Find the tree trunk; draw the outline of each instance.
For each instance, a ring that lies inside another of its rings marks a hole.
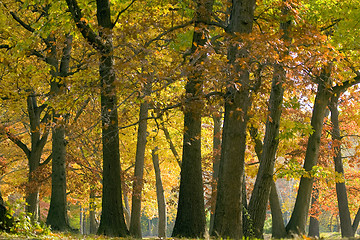
[[[90,190],[89,205],[89,233],[91,234],[95,234],[97,230],[98,225],[96,221],[96,215],[95,217],[96,210],[95,197],[95,191],[93,186],[90,186]]]
[[[348,204],[347,192],[345,184],[345,179],[343,165],[342,161],[341,146],[341,139],[339,123],[339,118],[338,103],[339,95],[334,95],[331,99],[329,106],[331,113],[332,131],[332,135],[333,145],[335,156],[333,157],[334,161],[336,176],[341,176],[341,181],[336,181],[336,189],[338,204],[340,220],[341,228],[341,233],[343,238],[349,238],[354,237],[354,232],[352,228],[351,220],[350,215]]]
[[[276,185],[274,180],[272,180],[271,185],[269,200],[270,204],[272,219],[274,219],[272,222],[272,237],[276,239],[285,238],[286,236],[286,231],[282,212],[278,194],[277,191]],[[250,129],[250,135],[253,140],[255,143],[255,151],[257,156],[260,162],[263,146],[262,142],[258,137],[258,129],[251,126]]]
[[[48,135],[48,131],[45,127],[42,137],[41,134],[41,123],[47,121],[47,113],[41,121],[41,114],[45,107],[44,105],[39,107],[37,104],[35,93],[33,93],[28,96],[27,103],[29,117],[30,123],[31,145],[31,151],[23,144],[24,147],[22,148],[27,155],[28,159],[29,173],[29,183],[27,191],[26,204],[27,202],[26,211],[32,215],[32,219],[38,220],[39,214],[39,185],[38,178],[35,172],[39,166],[43,149],[47,141]]]
[[[225,96],[225,108],[221,155],[219,177],[216,205],[212,235],[225,238],[242,238],[243,234],[242,227],[242,184],[244,168],[244,161],[246,145],[246,131],[248,118],[247,114],[250,104],[249,71],[234,60],[239,59],[246,59],[248,56],[248,50],[246,45],[240,49],[238,44],[233,44],[229,47],[228,54],[229,64],[232,66],[235,72],[232,73],[233,79],[229,82],[227,92]],[[234,0],[233,2],[229,25],[227,30],[229,34],[238,33],[250,33],[252,30],[252,25],[254,17],[255,0],[248,0],[244,1],[238,0]]]
[[[100,28],[100,35],[102,39],[106,44],[100,51],[100,64],[99,68],[101,83],[101,107],[102,129],[103,159],[103,182],[102,211],[100,225],[98,229],[98,234],[121,237],[128,235],[128,231],[125,223],[122,203],[121,180],[121,172],[119,146],[118,123],[116,87],[114,83],[116,78],[115,74],[113,54],[112,31],[112,25],[110,11],[110,4],[109,0],[97,0],[97,17]]]
[[[211,203],[211,210],[210,223],[209,232],[211,233],[213,229],[214,221],[214,216],[216,204],[217,188],[218,179],[219,173],[220,160],[221,144],[221,117],[219,116],[213,116],[214,127],[213,138],[213,167],[212,182]]]
[[[172,236],[177,237],[202,238],[205,231],[205,214],[202,177],[201,158],[201,116],[203,107],[203,103],[201,99],[203,76],[203,67],[202,62],[206,56],[203,50],[208,38],[208,33],[205,23],[210,21],[213,3],[213,0],[198,0],[197,5],[195,26],[193,36],[191,51],[191,55],[190,63],[193,68],[188,79],[186,86],[186,95],[187,101],[184,107],[184,124],[183,151],[180,178],[180,185],[178,205],[178,209]]]
[[[157,148],[154,148],[152,152],[152,160],[153,162],[156,179],[156,188],[158,207],[158,214],[159,218],[158,223],[158,237],[161,238],[166,238],[167,219],[166,208],[166,201],[165,197],[164,192],[161,176],[159,164],[159,158],[157,152],[156,154]]]
[[[286,231],[284,222],[280,203],[279,199],[275,182],[274,183],[274,179],[271,183],[270,197],[269,198],[271,211],[272,219],[272,238],[278,239],[286,237]]]
[[[69,229],[67,213],[66,186],[66,149],[65,130],[64,121],[58,121],[55,119],[61,116],[57,114],[53,116],[56,125],[53,129],[52,136],[52,185],[50,206],[46,222],[53,230],[62,231]]]
[[[360,207],[357,212],[353,222],[352,227],[354,234],[356,233],[358,226],[360,222]]]
[[[59,111],[54,108],[53,118],[52,139],[52,185],[50,206],[47,218],[46,223],[51,226],[53,230],[64,231],[70,228],[69,226],[67,212],[66,185],[66,148],[67,142],[65,139],[66,116],[56,113]],[[58,63],[56,56],[56,49],[54,50],[53,57],[50,62],[57,69],[61,70],[57,73],[53,74],[50,91],[53,98],[58,98],[67,92],[63,81],[59,80],[59,76],[65,76],[69,73],[69,69],[72,45],[72,41],[73,39],[71,35],[67,35],[60,65],[60,68],[57,67]]]
[[[140,219],[141,217],[141,197],[143,186],[143,178],[144,162],[146,145],[147,139],[146,140],[147,132],[147,120],[148,114],[149,104],[146,99],[140,104],[139,121],[137,143],[136,154],[134,176],[132,198],[131,218],[129,231],[131,235],[136,238],[142,238],[141,225]],[[147,83],[144,92],[145,96],[149,96],[150,92],[149,87],[152,83]]]
[[[292,234],[303,235],[305,232],[305,227],[309,209],[312,188],[313,182],[313,178],[310,174],[310,172],[317,163],[324,117],[325,117],[325,112],[331,96],[329,85],[330,83],[331,67],[328,66],[323,68],[321,73],[318,79],[319,83],[314,105],[311,122],[311,124],[313,131],[308,140],[307,148],[304,163],[304,169],[309,174],[301,177],[299,188],[294,208],[289,222],[286,227],[288,234]]]
[[[127,228],[130,228],[130,224],[131,214],[130,210],[131,211],[128,197],[127,193],[124,193],[124,212]]]
[[[318,209],[319,192],[318,188],[315,186],[313,189],[311,201],[311,208],[314,208],[313,214],[316,216],[310,216],[309,231],[309,237],[318,238],[320,237],[319,226],[319,222],[318,218],[320,214],[320,212]]]
[[[253,191],[251,197],[248,209],[251,223],[247,225],[252,227],[252,232],[256,238],[263,238],[263,230],[265,219],[267,206],[270,194],[271,185],[273,181],[273,172],[275,164],[275,157],[279,141],[278,137],[279,133],[280,121],[284,89],[282,85],[286,74],[284,69],[279,65],[275,65],[271,91],[269,102],[269,115],[266,124],[266,129],[262,152],[259,169]],[[252,235],[248,232],[247,237]]]

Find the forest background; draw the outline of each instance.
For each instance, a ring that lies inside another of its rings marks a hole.
[[[358,1],[316,0],[211,0],[97,1],[2,0],[0,6],[0,134],[1,196],[13,207],[19,203],[29,215],[31,221],[45,221],[53,230],[66,231],[79,228],[82,233],[96,233],[111,236],[132,236],[140,238],[144,235],[203,237],[205,233],[218,237],[239,238],[245,236],[262,238],[265,231],[271,231],[274,238],[304,235],[319,236],[320,231],[341,230],[342,237],[352,237],[356,232],[360,219],[358,138],[359,134],[359,24],[360,14]],[[1,210],[10,208],[2,199]],[[159,228],[153,231],[153,222]]]

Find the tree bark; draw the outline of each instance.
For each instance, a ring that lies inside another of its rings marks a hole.
[[[198,0],[197,4],[195,25],[192,42],[190,63],[193,68],[188,79],[186,86],[186,98],[190,100],[184,105],[184,124],[183,151],[180,178],[180,185],[178,205],[178,210],[172,235],[173,237],[202,238],[205,231],[205,214],[202,177],[201,158],[201,116],[203,107],[203,103],[201,99],[193,100],[193,98],[201,98],[203,75],[203,66],[201,63],[206,57],[204,50],[208,37],[208,33],[205,23],[210,22],[211,12],[212,12],[213,0]]]
[[[111,21],[110,4],[109,0],[96,0],[97,12],[97,17],[99,28],[99,35],[94,32],[90,27],[82,18],[82,14],[76,0],[66,0],[70,12],[78,28],[84,37],[98,52],[100,56],[99,70],[100,76],[101,94],[102,143],[103,145],[103,183],[102,206],[102,211],[100,225],[97,233],[109,236],[123,237],[129,234],[125,222],[122,202],[120,157],[119,146],[118,123],[116,86],[114,83],[116,79],[114,65],[112,32],[113,24]]]
[[[313,189],[311,201],[311,208],[314,208],[314,212],[315,216],[310,216],[309,231],[309,237],[318,238],[320,237],[319,225],[319,221],[318,218],[320,214],[319,210],[316,208],[318,208],[319,192],[318,188],[315,186]]]
[[[97,231],[98,224],[97,224],[95,215],[96,211],[95,197],[95,191],[93,186],[90,186],[89,206],[89,233],[91,234],[95,234]]]
[[[54,109],[53,116],[52,141],[52,185],[50,206],[47,218],[46,223],[51,226],[53,230],[64,231],[70,228],[68,221],[67,210],[66,187],[66,148],[67,142],[65,139],[66,116],[59,114],[58,110]],[[52,97],[56,98],[67,92],[63,81],[59,81],[58,77],[67,75],[69,71],[70,58],[72,46],[72,35],[67,35],[60,66],[60,68],[58,68],[58,62],[56,56],[56,49],[54,50],[52,63],[53,62],[55,69],[59,69],[61,70],[53,74],[53,79],[52,79],[50,92]]]
[[[278,194],[275,182],[276,181],[272,180],[271,185],[269,200],[270,204],[272,219],[273,219],[272,224],[272,237],[276,239],[285,238],[287,233],[286,232],[284,221]],[[260,162],[263,146],[262,142],[258,137],[258,129],[257,129],[252,126],[250,128],[250,135],[253,140],[255,143],[255,151],[257,156]]]
[[[339,121],[338,100],[340,95],[338,94],[332,96],[329,106],[331,113],[332,131],[332,135],[333,145],[335,156],[332,158],[334,159],[335,171],[337,177],[341,177],[341,180],[336,180],[336,189],[338,204],[340,220],[341,228],[341,233],[343,238],[349,238],[354,237],[354,232],[352,228],[350,213],[348,205],[347,190],[346,191],[344,172],[342,160],[341,145],[341,136],[340,132]]]
[[[304,169],[309,174],[301,177],[295,205],[290,220],[286,227],[288,234],[292,234],[303,235],[305,232],[305,227],[309,209],[312,188],[313,182],[313,178],[310,174],[310,172],[317,163],[324,117],[325,117],[325,112],[331,96],[330,88],[331,84],[330,78],[331,72],[331,68],[330,65],[323,68],[321,73],[318,79],[319,83],[314,105],[311,122],[313,133],[309,136],[305,158],[304,163]]]
[[[262,152],[259,169],[253,191],[251,197],[248,209],[251,223],[247,225],[252,227],[253,232],[247,232],[249,237],[253,234],[257,238],[263,238],[263,230],[268,202],[270,193],[271,185],[273,181],[273,172],[275,164],[275,157],[279,141],[278,137],[279,131],[283,97],[284,90],[282,86],[286,74],[284,69],[279,65],[275,65],[271,91],[269,102],[269,115],[266,124],[266,129]]]
[[[156,180],[156,188],[158,207],[158,237],[161,238],[166,238],[167,219],[166,208],[166,201],[162,182],[160,169],[159,164],[159,158],[157,153],[157,148],[156,148],[152,150],[152,159],[154,167],[155,174]]]
[[[246,144],[246,133],[248,117],[248,110],[250,103],[249,71],[238,63],[237,64],[236,59],[246,59],[248,56],[248,48],[246,42],[245,46],[240,49],[238,44],[233,44],[229,47],[228,54],[229,63],[235,72],[232,73],[233,79],[229,82],[227,91],[225,95],[225,109],[222,142],[220,166],[216,205],[214,220],[214,226],[211,235],[219,237],[240,239],[243,235],[242,224],[242,186],[244,167],[244,163]],[[232,34],[237,33],[251,33],[252,27],[254,16],[255,0],[248,0],[244,1],[238,0],[234,0],[232,7],[229,25],[227,29],[228,33]]]
[[[354,234],[356,233],[358,226],[360,222],[360,207],[357,212],[353,222],[352,227]]]
[[[140,106],[139,119],[137,142],[136,154],[134,176],[132,198],[131,218],[129,231],[131,235],[136,238],[142,238],[141,225],[141,220],[140,222],[141,214],[141,197],[143,186],[143,178],[144,162],[146,145],[147,139],[147,121],[149,105],[148,101],[144,100]],[[149,97],[151,83],[147,83],[144,90],[144,95]]]
[[[211,233],[213,229],[214,221],[214,216],[216,204],[217,188],[218,179],[219,173],[220,160],[221,144],[221,117],[219,116],[213,116],[214,127],[213,136],[213,167],[212,182],[211,203],[211,210],[210,223],[209,232]]]
[[[284,222],[280,203],[277,191],[276,185],[274,181],[272,181],[271,184],[270,196],[269,198],[271,211],[272,219],[272,238],[279,239],[286,237],[286,231]]]
[[[38,220],[39,206],[39,189],[38,180],[35,172],[39,166],[43,149],[47,141],[48,135],[48,131],[45,126],[43,135],[41,137],[41,114],[45,108],[45,105],[38,107],[35,93],[28,96],[27,101],[28,111],[30,123],[31,145],[31,151],[24,145],[24,152],[27,153],[28,158],[29,172],[29,185],[27,191],[26,204],[27,202],[26,211],[31,214],[34,220]],[[44,115],[43,122],[47,121],[47,114]]]

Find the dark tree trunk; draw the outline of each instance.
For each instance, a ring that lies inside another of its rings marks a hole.
[[[266,129],[262,152],[259,169],[253,191],[251,197],[248,209],[251,223],[247,225],[252,227],[254,236],[258,238],[263,238],[263,228],[265,220],[267,206],[269,198],[271,186],[273,179],[273,173],[275,162],[275,157],[279,141],[278,137],[279,133],[280,121],[282,107],[283,95],[284,92],[282,84],[286,75],[285,70],[279,65],[275,65],[274,74],[269,102],[269,115],[266,124]],[[246,231],[247,235],[251,236],[250,232]]]
[[[103,182],[102,211],[100,225],[98,230],[98,234],[122,237],[128,235],[128,231],[125,223],[122,203],[121,180],[121,172],[119,146],[118,123],[116,87],[114,83],[116,77],[114,67],[112,36],[112,23],[110,17],[110,4],[109,0],[97,0],[97,15],[98,23],[101,29],[101,37],[107,44],[100,51],[101,56],[99,69],[101,82],[101,107],[102,129],[103,157]]]
[[[99,35],[94,32],[90,27],[82,18],[82,14],[76,0],[66,0],[70,12],[76,24],[83,36],[98,52],[100,56],[100,62],[99,67],[101,91],[101,108],[102,130],[103,160],[103,183],[102,206],[102,211],[100,225],[98,229],[98,234],[112,236],[123,237],[129,234],[125,221],[122,202],[121,179],[121,173],[119,143],[116,86],[114,83],[116,79],[114,65],[112,32],[113,24],[111,21],[110,4],[109,0],[96,0],[97,12],[97,17],[99,28]]]
[[[209,232],[211,233],[213,229],[214,221],[214,216],[216,204],[217,188],[218,179],[219,173],[220,160],[221,144],[221,117],[219,116],[213,116],[214,127],[213,136],[213,165],[212,182],[211,203],[211,212],[210,221]]]
[[[146,145],[147,139],[146,140],[147,132],[147,120],[148,114],[149,104],[146,99],[140,104],[139,121],[137,143],[136,154],[134,176],[132,198],[131,218],[129,231],[131,235],[136,238],[142,238],[141,225],[140,219],[141,217],[141,197],[143,186],[143,178],[144,162]],[[144,95],[149,97],[151,83],[147,83],[144,90]]]
[[[56,113],[58,111],[54,109],[53,117],[52,140],[52,185],[50,206],[47,218],[46,223],[51,226],[53,230],[64,231],[70,228],[69,227],[67,212],[66,185],[66,143],[65,136],[66,116]],[[59,76],[66,76],[69,71],[70,57],[72,46],[72,35],[67,35],[60,66]],[[51,95],[55,98],[65,94],[65,86],[63,81],[59,81],[58,76],[53,76],[53,79],[51,83]],[[53,63],[56,70],[57,68],[56,54],[53,54],[54,58]]]
[[[319,238],[320,236],[319,226],[319,222],[318,218],[320,214],[319,210],[318,209],[319,191],[317,187],[315,186],[313,189],[311,201],[311,208],[314,208],[313,215],[314,213],[314,216],[310,216],[309,229],[309,237]]]
[[[158,237],[161,238],[166,238],[167,219],[166,206],[166,201],[162,182],[160,169],[159,164],[159,158],[157,152],[156,154],[157,148],[156,148],[152,150],[152,160],[153,162],[156,179],[156,188],[158,207]]]
[[[274,219],[272,222],[272,237],[276,239],[285,238],[286,236],[286,231],[280,202],[279,197],[277,191],[276,185],[274,180],[272,180],[271,185],[269,200],[270,204],[272,219]],[[262,142],[258,137],[258,129],[257,129],[252,126],[251,125],[250,131],[250,135],[251,137],[255,143],[255,151],[257,156],[260,162],[263,146]]]
[[[190,63],[193,68],[188,79],[186,86],[186,94],[187,102],[184,107],[184,124],[183,151],[181,167],[179,196],[178,205],[178,209],[172,236],[177,237],[202,238],[205,231],[205,214],[202,177],[201,158],[201,118],[203,103],[201,99],[196,100],[193,98],[201,98],[203,76],[203,66],[201,63],[206,56],[203,49],[208,39],[208,33],[205,23],[210,21],[213,3],[213,0],[198,0],[196,13],[195,30],[193,34],[193,41],[191,51],[191,55]]]
[[[343,238],[349,238],[354,237],[354,232],[352,228],[351,220],[350,215],[348,204],[347,192],[345,184],[344,170],[343,167],[341,149],[341,139],[339,123],[339,117],[338,104],[339,94],[332,96],[329,106],[331,112],[332,132],[332,136],[334,152],[335,154],[334,159],[335,171],[337,174],[337,176],[341,176],[343,181],[336,182],[336,189],[338,204],[340,220],[341,228],[341,233]]]
[[[269,196],[272,219],[272,238],[278,239],[286,237],[286,231],[284,222],[280,203],[277,191],[276,185],[274,181],[272,181],[271,183],[270,198]]]
[[[279,142],[279,138],[278,140],[283,98],[284,93],[283,84],[286,78],[286,72],[284,68],[281,64],[274,64],[272,84],[269,102],[269,114],[267,118],[265,134],[261,155],[259,168],[256,180],[249,204],[248,211],[251,223],[246,225],[252,227],[251,234],[247,231],[246,232],[249,237],[252,235],[258,238],[263,238],[263,230],[266,214],[266,210],[271,189],[271,185],[275,191],[272,196],[274,197],[277,195],[276,191],[276,187],[273,180],[273,174],[275,163],[275,158]],[[280,24],[280,28],[283,32],[281,39],[285,42],[289,43],[289,33],[288,33],[291,21],[282,21]],[[282,9],[282,15],[287,19],[288,9],[285,5]],[[280,53],[279,59],[283,59],[289,53],[286,52]],[[274,208],[275,206],[276,202],[272,202]]]
[[[41,123],[47,121],[47,113],[41,121],[41,114],[45,108],[45,105],[39,107],[37,104],[35,93],[31,94],[33,95],[28,96],[27,103],[30,122],[31,140],[31,150],[30,152],[24,144],[24,148],[22,148],[28,157],[29,173],[29,185],[27,191],[26,204],[27,202],[26,212],[31,213],[33,220],[38,220],[39,206],[39,185],[37,177],[35,172],[39,166],[43,149],[47,141],[48,135],[48,131],[45,127],[42,137],[41,134]]]
[[[331,67],[324,67],[318,79],[319,83],[314,105],[311,122],[311,124],[313,131],[308,140],[307,148],[304,163],[304,169],[309,173],[317,163],[324,117],[325,117],[325,112],[331,96],[329,85],[330,83]],[[286,227],[288,234],[294,234],[301,235],[305,234],[305,228],[309,210],[313,181],[313,177],[309,176],[302,176],[301,178],[295,205],[289,222]]]
[[[214,226],[211,235],[226,238],[242,238],[243,234],[242,227],[242,186],[244,167],[244,163],[246,144],[246,131],[248,118],[247,114],[250,104],[249,71],[234,60],[239,59],[246,59],[248,56],[248,48],[246,44],[241,50],[237,44],[233,44],[229,47],[228,54],[229,63],[235,72],[232,73],[233,79],[229,82],[227,92],[225,96],[225,108],[221,155],[219,176],[216,205],[214,220]],[[254,16],[255,0],[248,0],[244,1],[238,0],[234,0],[233,2],[229,25],[227,29],[229,34],[238,33],[251,33],[253,21]]]
[[[358,226],[360,222],[360,207],[357,212],[353,222],[352,227],[354,234],[356,233]]]

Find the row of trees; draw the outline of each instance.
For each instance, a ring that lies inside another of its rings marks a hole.
[[[97,233],[112,236],[133,236],[141,239],[141,214],[154,215],[154,204],[148,196],[155,192],[149,188],[151,181],[155,182],[159,221],[159,236],[165,236],[167,213],[171,209],[177,209],[172,235],[179,237],[204,237],[206,223],[205,212],[211,210],[209,234],[219,237],[240,238],[244,236],[261,238],[269,201],[273,222],[273,236],[278,238],[304,233],[311,205],[311,220],[316,222],[319,212],[319,188],[329,187],[329,178],[335,184],[339,207],[342,234],[345,238],[354,236],[360,217],[359,213],[352,224],[350,215],[357,203],[348,201],[342,147],[354,148],[352,157],[345,160],[347,166],[357,166],[355,135],[358,129],[357,96],[359,81],[357,39],[357,1],[244,0],[222,1],[209,0],[145,2],[141,1],[113,2],[106,0],[89,1],[5,0],[1,3],[0,61],[1,65],[1,102],[2,173],[11,183],[8,191],[25,191],[28,212],[38,220],[39,197],[52,196],[46,221],[55,230],[68,231],[67,200],[85,198],[84,192],[89,193],[90,214],[94,228],[96,195],[101,195],[101,220]],[[277,177],[300,178],[297,196],[290,220],[285,227],[275,181]],[[310,236],[320,235],[318,225],[311,223]],[[29,172],[26,179],[17,178],[25,169]],[[149,171],[152,167],[155,175],[152,181]],[[350,195],[358,188],[352,183]],[[25,167],[20,160],[25,157],[27,162]],[[253,186],[247,183],[251,178],[255,180]],[[127,198],[131,191],[131,208]],[[20,156],[14,146],[23,152]],[[317,187],[312,194],[315,179]]]

